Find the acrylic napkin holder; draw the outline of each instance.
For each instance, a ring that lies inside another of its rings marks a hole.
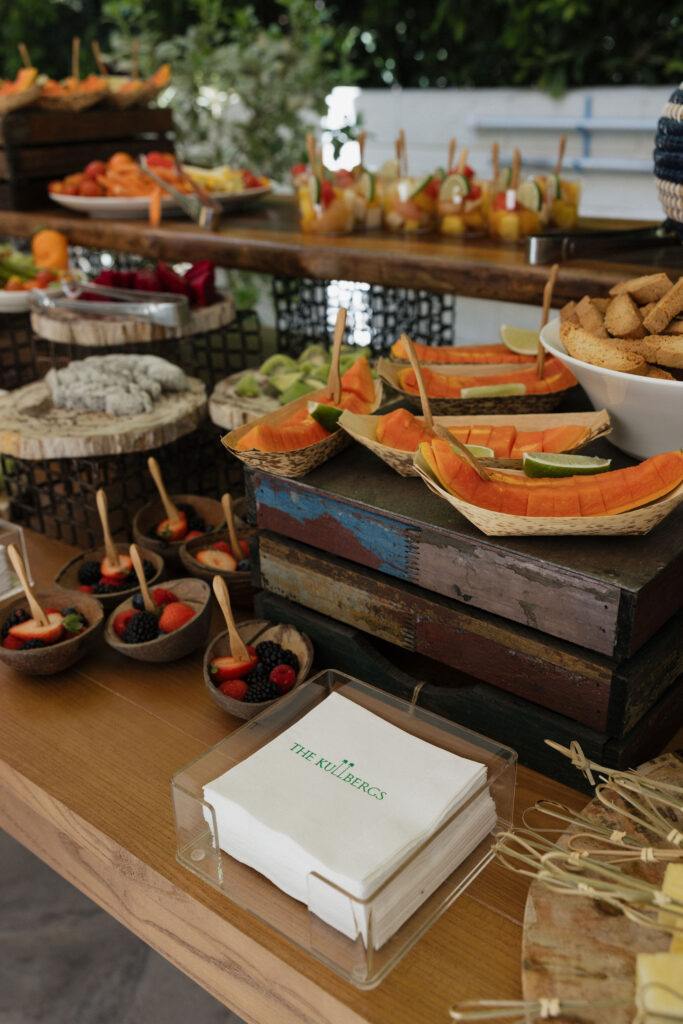
[[[483,736],[335,670],[326,670],[304,683],[178,772],[171,781],[177,834],[177,858],[183,866],[360,989],[370,989],[378,985],[423,934],[443,914],[492,859],[493,835],[512,823],[517,755],[514,751]],[[366,900],[357,899],[315,872],[309,875],[309,903],[321,905],[327,893],[338,901],[341,893],[358,923],[356,940],[346,937],[250,867],[229,856],[217,844],[218,829],[213,807],[203,799],[203,787],[268,743],[315,707],[334,690],[401,729],[437,746],[486,765],[488,779],[431,837],[409,856]],[[403,890],[401,875],[417,857],[428,855],[428,848],[471,804],[487,787],[496,809],[496,825],[475,850],[466,857],[383,945],[376,950],[372,932],[373,910],[392,900],[392,891]]]

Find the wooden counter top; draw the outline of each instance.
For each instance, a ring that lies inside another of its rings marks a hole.
[[[104,647],[68,672],[51,678],[24,677],[0,663],[0,826],[234,1011],[253,1024],[304,1022],[311,1024],[409,1024],[445,1020],[452,1000],[479,997],[520,998],[520,960],[525,884],[496,865],[490,865],[374,992],[358,991],[182,868],[175,859],[175,836],[170,785],[170,776],[242,723],[219,710],[205,694],[199,653],[174,664],[157,667],[133,661]],[[541,796],[581,807],[587,798],[524,768],[518,769],[517,814]],[[74,550],[63,543],[27,531],[28,552],[38,583],[47,584]]]
[[[3,232],[10,236],[29,236],[42,226],[63,230],[74,244],[136,253],[149,258],[176,261],[211,259],[219,265],[270,274],[326,280],[339,279],[477,297],[532,303],[540,303],[549,268],[526,265],[523,246],[496,243],[486,238],[461,241],[436,235],[401,237],[382,231],[337,238],[316,237],[299,232],[297,208],[291,198],[275,197],[250,210],[226,214],[223,227],[216,233],[207,232],[184,220],[168,220],[155,229],[143,221],[97,220],[53,206],[44,211],[23,213],[3,211],[0,220]],[[586,293],[603,294],[617,281],[648,272],[654,267],[668,269],[677,277],[683,270],[683,249],[666,247],[624,251],[605,260],[571,260],[563,263],[555,291],[556,306]],[[588,230],[609,230],[644,225],[640,222],[585,218],[581,225]]]

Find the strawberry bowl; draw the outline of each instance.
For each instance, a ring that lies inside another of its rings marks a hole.
[[[49,614],[50,622],[58,611],[64,624],[60,639],[44,646],[35,644],[30,635],[18,638],[9,632],[11,622],[14,627],[21,625],[20,618],[30,619],[29,603],[23,597],[7,607],[2,616],[0,659],[13,668],[28,675],[52,675],[69,668],[82,658],[101,641],[104,622],[104,613],[100,602],[90,595],[76,590],[52,589],[36,593],[37,600]],[[14,641],[18,644],[31,642],[31,646],[25,648],[10,646]],[[82,624],[78,627],[78,616]]]
[[[231,599],[236,604],[251,604],[254,592],[251,580],[251,566],[246,564],[249,560],[248,531],[238,530],[239,543],[244,545],[242,561],[238,563],[230,552],[230,539],[228,529],[222,529],[189,541],[181,546],[180,556],[183,567],[191,575],[211,583],[215,575],[222,576],[228,587]]]
[[[158,605],[155,613],[144,611],[139,594],[129,598],[117,606],[107,619],[104,637],[109,646],[130,658],[151,663],[162,663],[174,661],[184,657],[205,643],[210,628],[212,609],[210,588],[204,580],[185,578],[165,582],[162,588],[154,588],[151,593]],[[136,613],[143,613],[144,619],[135,618]],[[166,600],[169,594],[174,600]]]

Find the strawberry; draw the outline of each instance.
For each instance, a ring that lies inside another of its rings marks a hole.
[[[160,587],[153,589],[152,597],[156,605],[163,606],[177,601],[178,600],[175,594],[170,591]]]
[[[87,585],[79,585],[77,588],[79,591],[91,594],[94,592],[93,586]]]
[[[237,566],[237,562],[231,554],[222,550],[216,550],[213,548],[207,548],[199,551],[195,554],[195,558],[201,564],[217,571],[235,571]]]
[[[245,558],[250,558],[249,540],[240,540],[239,543]]]
[[[243,700],[248,688],[246,683],[241,679],[229,679],[219,684],[218,688],[223,694],[239,701]]]
[[[216,685],[227,680],[239,679],[249,674],[257,664],[258,658],[254,647],[248,646],[249,661],[240,661],[231,655],[213,658],[209,666],[209,674]]]
[[[62,615],[60,611],[47,614],[48,625],[41,626],[32,618],[10,628],[9,633],[19,639],[24,643],[29,640],[40,639],[46,644],[56,643],[63,635]]]
[[[156,533],[158,537],[169,542],[177,541],[185,537],[187,530],[187,520],[184,512],[178,511],[179,518],[177,520],[165,519],[160,522],[156,528]]]
[[[120,589],[124,581],[124,580],[118,577],[101,576],[98,582],[99,585],[108,585]]]
[[[217,541],[212,546],[213,550],[220,551],[231,555],[231,551],[230,547],[226,541]]]
[[[22,640],[9,634],[3,639],[2,646],[7,649],[14,650],[20,649],[23,644]]]
[[[107,557],[103,558],[100,564],[101,577],[106,578],[106,582],[115,583],[122,581],[129,575],[132,570],[132,559],[128,556],[120,553],[118,565],[110,561]]]
[[[269,681],[277,687],[281,694],[288,692],[294,685],[296,681],[296,674],[293,668],[288,665],[282,664],[273,668],[269,675]]]
[[[195,611],[189,605],[175,601],[164,606],[159,622],[159,629],[164,633],[170,633],[182,627],[195,615]]]
[[[120,613],[115,617],[113,624],[113,628],[116,634],[120,637],[122,637],[128,622],[136,613],[135,609],[131,608]]]
[[[45,613],[48,615],[56,613],[60,614],[60,609],[52,607],[47,607],[47,605],[44,609]]]
[[[186,542],[195,538],[203,536],[202,532],[198,530],[193,530],[188,532],[183,539]]]

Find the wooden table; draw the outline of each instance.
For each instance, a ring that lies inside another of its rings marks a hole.
[[[173,665],[158,667],[134,662],[104,647],[67,673],[47,679],[23,677],[0,663],[0,826],[248,1022],[326,1024],[408,1024],[447,1021],[447,1008],[455,998],[520,997],[520,957],[525,884],[496,865],[491,865],[374,992],[360,992],[188,873],[176,862],[170,776],[241,723],[219,710],[205,694],[199,653]],[[517,806],[520,811],[543,795],[581,808],[585,797],[522,767],[518,776]],[[74,549],[41,535],[26,533],[33,571],[45,585]]]
[[[468,296],[539,304],[549,268],[526,265],[523,246],[496,243],[486,238],[460,241],[435,235],[401,237],[382,231],[337,238],[316,237],[299,232],[296,206],[291,198],[277,197],[251,210],[226,215],[224,225],[218,233],[209,233],[186,221],[173,219],[154,229],[144,221],[98,220],[52,207],[44,212],[2,212],[2,232],[12,236],[31,236],[40,226],[63,230],[73,244],[131,252],[153,259],[193,261],[209,258],[219,265],[280,276],[307,277],[323,280],[339,279]],[[553,298],[556,306],[587,293],[602,294],[618,280],[650,272],[658,266],[678,276],[683,270],[683,249],[666,247],[620,252],[619,260],[571,260],[563,263]],[[586,218],[581,225],[590,231],[642,226],[642,222]]]

